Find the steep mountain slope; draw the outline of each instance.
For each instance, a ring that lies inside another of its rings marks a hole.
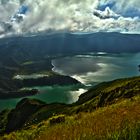
[[[79,97],[79,99],[77,103],[80,104],[86,101],[88,101],[92,99],[93,98],[99,97],[99,106],[101,106],[100,101],[104,106],[107,102],[107,104],[117,101],[117,99],[122,98],[130,98],[138,94],[139,94],[140,86],[140,77],[134,77],[132,78],[120,79],[109,82],[104,82],[92,88],[87,92]]]
[[[31,126],[39,123],[55,115],[56,116],[60,114],[64,114],[70,116],[72,116],[78,114],[82,112],[92,112],[98,109],[99,108],[104,107],[121,102],[122,102],[128,99],[131,101],[135,102],[134,97],[140,96],[140,77],[132,77],[134,78],[120,79],[104,83],[102,83],[94,87],[87,92],[80,96],[78,101],[75,103],[70,105],[60,104],[46,104],[36,100],[25,99],[18,103],[16,108],[11,111],[8,115],[6,121],[7,119],[7,122],[5,131],[10,132],[18,129],[30,127]],[[18,121],[15,120],[19,117]],[[27,115],[23,116],[25,115],[23,114],[29,114]]]

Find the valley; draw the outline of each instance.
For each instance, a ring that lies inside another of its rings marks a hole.
[[[58,34],[52,35],[41,35],[37,36],[4,38],[0,40],[0,113],[0,132],[2,136],[0,139],[10,140],[12,134],[15,139],[19,139],[20,135],[24,135],[25,140],[30,138],[31,140],[35,138],[39,139],[38,136],[51,138],[50,135],[52,133],[50,123],[54,123],[54,131],[55,129],[55,125],[61,128],[69,123],[68,127],[72,130],[75,129],[71,125],[71,119],[77,123],[84,120],[85,123],[90,124],[83,117],[79,117],[80,114],[89,116],[105,108],[105,111],[108,107],[117,106],[121,103],[122,108],[126,108],[123,105],[129,102],[132,108],[135,101],[139,102],[140,89],[139,64],[140,64],[139,35],[130,35],[115,33],[106,33],[102,34],[98,33],[81,35],[69,34],[68,33],[62,34]],[[110,39],[114,41],[116,40],[120,42],[116,46],[112,46]],[[45,137],[46,126],[51,132]],[[103,48],[100,39],[106,43]],[[43,135],[39,133],[43,130]],[[82,137],[81,132],[77,132]],[[31,128],[36,128],[36,132],[35,130]]]
[[[140,0],[66,0],[54,0],[50,1],[44,0],[0,0],[0,140],[140,140]]]

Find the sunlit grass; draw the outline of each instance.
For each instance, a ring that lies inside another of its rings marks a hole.
[[[40,124],[31,126],[29,129],[20,131],[14,132],[1,138],[0,139],[3,140],[95,140],[139,140],[140,138],[140,97],[138,96],[136,97],[132,97],[134,98],[124,100],[119,103],[113,105],[98,109],[93,112],[89,113],[86,113],[82,112],[75,115],[69,116],[65,116],[65,122],[60,123],[60,122],[53,125],[49,124],[50,119],[42,122]]]
[[[19,130],[3,136],[0,140],[60,140],[118,140],[140,140],[140,83],[139,85],[140,80],[138,76],[133,78],[116,80],[114,81],[103,83],[94,87],[82,96],[78,102],[69,106],[61,106],[61,107],[54,105],[48,109],[48,105],[46,111],[46,107],[41,109],[34,117],[40,119],[39,124],[35,123],[30,123],[30,125],[25,126],[24,130]],[[44,117],[48,115],[49,111],[54,112],[48,117]]]
[[[87,140],[94,140],[98,139],[103,140],[103,139],[108,140],[108,139],[113,140],[111,139],[118,140],[137,140],[140,136],[140,101],[138,97],[135,102],[131,101],[132,100],[127,100],[116,105],[114,105],[100,109],[92,113],[80,113],[76,115],[69,118],[68,119],[66,123],[56,125],[56,126],[51,127],[44,132],[44,134],[37,140],[47,140],[45,139],[54,140],[67,140],[65,139],[72,140],[82,140],[80,139]]]

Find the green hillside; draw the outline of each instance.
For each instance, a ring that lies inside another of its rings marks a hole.
[[[103,140],[139,140],[140,138],[140,77],[135,77],[131,78],[121,79],[102,83],[92,88],[87,92],[81,95],[76,103],[70,105],[62,104],[46,104],[43,102],[37,100],[25,99],[21,101],[17,104],[16,108],[10,111],[4,111],[0,115],[1,120],[0,125],[0,129],[4,136],[1,136],[0,139],[5,140],[22,140],[20,139],[26,140],[30,139],[31,140],[37,139],[38,140],[92,140],[96,139]],[[6,134],[7,132],[11,132],[10,134]]]

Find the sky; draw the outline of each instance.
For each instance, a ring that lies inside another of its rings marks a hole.
[[[133,33],[140,33],[140,4],[139,0],[0,0],[0,36],[4,37],[2,36],[17,34],[27,34],[32,33],[32,34],[40,32],[53,32],[57,31],[76,32],[82,32],[80,33],[87,32],[110,32]]]

